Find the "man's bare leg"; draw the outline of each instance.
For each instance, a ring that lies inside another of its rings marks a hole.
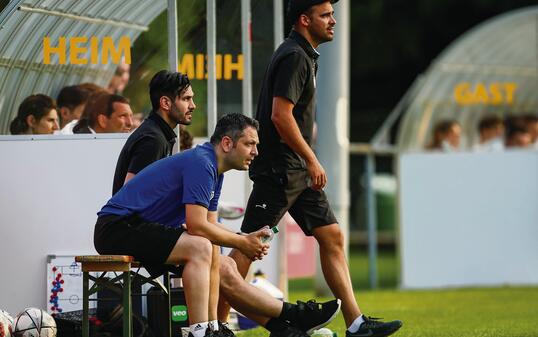
[[[239,273],[234,260],[226,256],[221,256],[220,267],[221,283],[220,281],[221,297],[224,297],[226,301],[238,311],[262,325],[266,324],[270,317],[278,317],[282,310],[283,302],[274,298],[245,281],[241,274]]]
[[[338,224],[332,224],[326,226],[318,227],[313,230],[313,234],[319,244],[321,265],[325,279],[334,296],[342,300],[342,311],[347,327],[358,317],[362,314],[354,296],[349,270],[344,251],[344,238]]]
[[[208,322],[209,318],[208,313],[210,285],[210,274],[212,254],[212,245],[209,240],[198,236],[193,236],[183,232],[178,240],[166,262],[168,264],[176,265],[181,264],[185,266],[183,272],[183,282],[190,324],[204,322]]]
[[[217,307],[219,299],[219,291],[220,275],[219,273],[220,247],[213,244],[210,277],[209,300],[209,306],[208,311],[209,317],[209,321],[213,321],[218,319],[217,312]]]
[[[222,285],[224,279],[226,279],[228,285],[235,280],[237,284],[241,283],[235,278],[235,275],[238,271],[243,283],[252,262],[244,255],[239,251],[233,248],[226,260],[222,257],[220,271],[221,279],[221,289],[218,307],[218,315],[219,321],[224,322],[228,321],[229,314],[231,307],[227,299],[228,296],[224,296],[224,293],[227,292],[227,287]],[[232,272],[229,263],[232,262],[237,269]]]

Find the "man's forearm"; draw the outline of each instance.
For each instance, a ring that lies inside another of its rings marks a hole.
[[[192,227],[187,224],[189,234],[205,237],[213,243],[218,245],[235,248],[239,248],[241,244],[242,237],[229,230],[224,226],[218,222],[212,223],[208,221],[203,224],[198,224]]]
[[[292,112],[293,104],[284,102],[279,98],[275,98],[273,105],[272,121],[280,136],[285,143],[296,153],[308,163],[314,162],[316,160],[316,156],[309,145],[304,139],[297,124]]]

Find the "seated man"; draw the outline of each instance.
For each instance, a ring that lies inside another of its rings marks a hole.
[[[81,118],[73,128],[73,133],[77,134],[82,133],[129,133],[132,127],[132,119],[133,113],[128,101],[125,97],[105,92],[98,92],[91,95],[84,108]]]
[[[190,337],[211,336],[234,336],[227,328],[217,323],[217,307],[219,287],[219,249],[211,243],[237,248],[252,260],[260,259],[267,253],[269,246],[261,242],[262,237],[269,234],[266,228],[247,235],[239,235],[227,230],[217,222],[217,205],[223,180],[223,173],[231,169],[246,170],[257,153],[257,121],[239,114],[229,114],[219,120],[210,141],[193,149],[155,162],[139,173],[119,190],[98,213],[98,219],[95,227],[94,242],[97,251],[101,254],[114,254],[131,255],[143,263],[152,276],[158,276],[168,265],[184,265],[183,277],[190,324]],[[243,281],[241,289],[234,289],[238,294],[230,295],[230,304],[243,303],[237,310],[281,319],[306,331],[329,322],[338,313],[339,301],[333,301],[328,304],[319,305],[312,302],[295,305],[283,303],[260,292]],[[235,267],[228,259],[227,266],[239,281],[240,276]],[[247,303],[236,299],[239,295],[244,296],[253,294]],[[262,300],[266,305],[259,305]]]
[[[87,101],[92,93],[77,85],[63,87],[57,97],[58,114],[60,122],[60,134],[69,134],[73,131],[64,127],[73,121],[80,119]]]

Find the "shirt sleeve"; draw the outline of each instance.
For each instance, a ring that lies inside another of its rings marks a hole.
[[[217,211],[218,207],[218,202],[220,197],[222,185],[223,183],[224,174],[221,174],[218,179],[217,184],[215,190],[214,197],[211,199],[210,204],[208,210],[211,211]]]
[[[209,165],[202,168],[194,162],[192,164],[184,168],[183,175],[183,204],[197,204],[209,209],[211,201],[215,194],[215,174]]]
[[[290,100],[295,106],[300,98],[308,80],[310,75],[309,65],[304,56],[296,52],[284,57],[279,63],[275,72],[273,96],[276,97],[284,97]]]
[[[153,137],[144,137],[134,144],[132,153],[131,158],[127,172],[137,174],[143,169],[154,162],[162,158],[162,150],[158,140]]]

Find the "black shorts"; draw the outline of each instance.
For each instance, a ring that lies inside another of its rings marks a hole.
[[[143,265],[153,278],[163,274],[165,271],[180,272],[177,267],[165,265],[166,261],[184,230],[183,228],[171,228],[158,223],[149,222],[135,214],[126,216],[110,215],[102,215],[97,220],[94,231],[94,246],[99,254],[108,255],[128,255],[132,256]]]
[[[290,170],[282,176],[256,175],[253,179],[254,185],[248,201],[247,207],[241,228],[242,232],[249,233],[257,230],[268,224],[271,227],[276,226],[285,213],[288,211],[306,235],[311,236],[314,228],[332,224],[337,222],[326,196],[323,190],[315,190],[309,187],[310,176],[307,170]]]

